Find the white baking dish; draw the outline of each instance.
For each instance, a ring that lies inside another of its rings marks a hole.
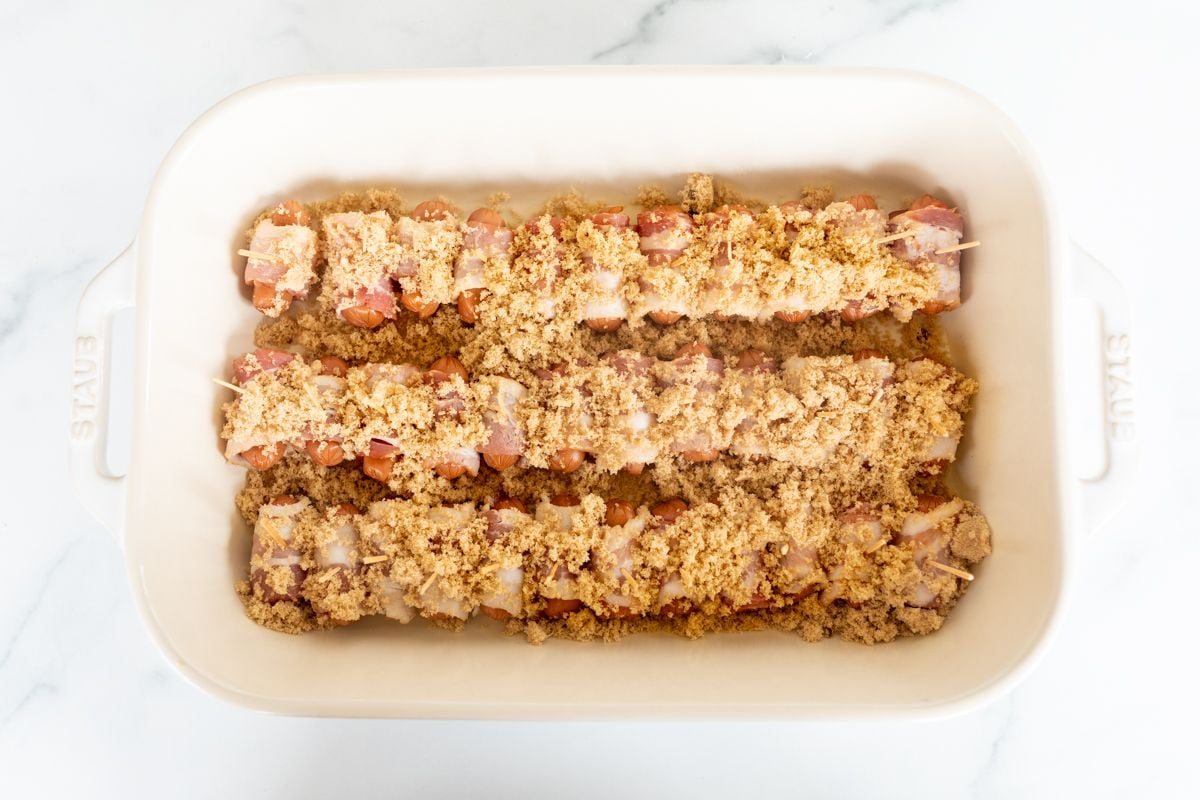
[[[158,172],[134,246],[96,278],[81,303],[72,425],[72,471],[80,498],[121,538],[134,593],[148,628],[169,660],[198,686],[237,703],[286,713],[367,716],[508,718],[661,717],[821,718],[945,713],[979,703],[1013,685],[1043,650],[1059,618],[1074,544],[1083,527],[1076,481],[1064,464],[1068,435],[1065,373],[1069,252],[1026,144],[1002,114],[970,92],[941,80],[892,72],[769,68],[605,69],[416,72],[278,80],[238,93],[203,116],[181,138]],[[349,186],[413,186],[412,198],[442,192],[467,205],[497,188],[540,198],[572,184],[617,199],[649,180],[675,185],[693,169],[713,172],[760,196],[783,200],[805,184],[830,181],[843,192],[879,189],[894,196],[927,190],[954,199],[967,215],[969,237],[985,242],[965,258],[965,305],[945,318],[961,367],[983,384],[957,472],[958,489],[981,504],[994,528],[995,554],[980,566],[977,581],[940,633],[872,648],[835,641],[809,645],[786,633],[716,635],[697,642],[644,634],[611,645],[555,641],[535,648],[479,623],[454,636],[418,623],[401,627],[377,619],[324,634],[290,638],[249,623],[231,587],[245,569],[249,537],[231,502],[244,473],[222,462],[216,437],[223,392],[210,379],[225,374],[230,357],[249,348],[257,316],[242,293],[233,252],[256,210],[287,195],[313,199]],[[115,308],[133,304],[137,313],[134,430],[128,476],[108,477],[102,464],[108,372],[108,320]],[[1128,470],[1115,458],[1089,491],[1109,498]],[[1085,333],[1092,339],[1127,322],[1110,312]],[[1087,362],[1081,380],[1102,376],[1099,363]],[[1130,446],[1114,435],[1108,449],[1123,456]]]

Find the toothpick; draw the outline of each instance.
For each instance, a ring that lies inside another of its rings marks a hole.
[[[980,246],[981,242],[979,241],[971,241],[951,247],[939,249],[934,252],[935,255],[942,255],[969,249]]]
[[[863,551],[864,554],[870,554],[875,552],[882,548],[886,544],[886,539],[881,537],[872,545],[868,548]]]
[[[909,238],[917,234],[917,229],[909,229],[911,230],[904,231],[875,240],[873,244],[878,245],[905,238]]]
[[[245,249],[238,249],[237,254],[244,257],[267,261],[274,261],[277,259],[274,256]]]
[[[431,574],[419,590],[419,594],[424,595],[428,590],[437,579],[438,577],[436,572]]]
[[[286,547],[287,543],[278,530],[269,516],[264,518],[260,518],[259,522],[262,528],[274,541],[278,547]]]
[[[376,555],[374,556],[368,556],[361,559],[361,564],[367,565],[384,562],[388,560],[388,556],[384,555]]]
[[[212,378],[213,382],[219,385],[232,390],[240,394],[244,394],[246,390],[236,385],[217,378]]]
[[[935,568],[953,575],[968,581],[974,580],[974,575],[966,571],[928,558],[925,563]]]

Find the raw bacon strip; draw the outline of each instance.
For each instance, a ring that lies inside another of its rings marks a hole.
[[[803,293],[795,293],[777,297],[771,305],[773,316],[782,321],[792,323],[799,323],[807,320],[816,309],[810,303],[807,295]],[[789,249],[793,247],[799,231],[798,222],[811,220],[814,216],[811,210],[798,201],[787,201],[777,208],[787,219],[784,229],[784,241]]]
[[[554,288],[561,281],[566,269],[567,251],[563,236],[563,220],[555,216],[544,214],[528,221],[523,227],[514,262],[514,272],[520,276],[521,290],[533,296],[537,312],[542,318],[549,320],[555,317],[557,310]]]
[[[524,571],[521,565],[515,566],[498,566],[496,570],[497,589],[484,597],[479,606],[481,613],[495,620],[504,621],[512,617],[521,615],[524,603],[523,596]],[[520,518],[528,515],[526,507],[520,500],[506,499],[496,503],[486,512],[487,522],[486,535],[489,541],[495,543],[500,541],[511,532]]]
[[[700,419],[703,415],[698,413],[700,408],[711,403],[711,397],[717,393],[724,371],[724,361],[714,358],[711,351],[706,345],[695,343],[681,348],[671,364],[670,376],[666,382],[667,387],[685,385],[691,386],[695,392],[692,411],[686,415],[688,419]],[[684,459],[693,462],[706,462],[715,460],[721,453],[708,431],[698,429],[681,436],[671,443],[671,450],[682,455]],[[694,372],[699,367],[699,373]]]
[[[310,510],[311,506],[307,498],[297,498],[290,495],[280,495],[261,507],[252,538],[250,584],[255,596],[270,604],[286,601],[296,602],[300,599],[302,586],[307,573],[303,566],[301,553],[294,545],[294,536],[301,516]]]
[[[367,453],[363,454],[362,470],[367,476],[380,481],[385,482],[391,479],[396,459],[400,451],[400,440],[398,436],[389,436],[371,439]],[[370,392],[388,392],[390,387],[401,387],[409,385],[420,377],[422,373],[420,368],[411,364],[373,364],[367,366],[368,374],[367,387]]]
[[[484,422],[488,430],[488,438],[480,449],[484,461],[495,470],[502,471],[516,464],[523,454],[525,443],[524,433],[516,418],[516,405],[528,396],[528,391],[523,385],[504,377],[495,377],[491,386],[488,405],[484,415]]]
[[[559,561],[554,564],[545,566],[538,576],[541,595],[545,603],[545,615],[550,618],[564,617],[582,608],[577,585],[578,573],[573,572],[568,564]],[[573,528],[574,514],[571,510],[581,504],[579,498],[568,495],[559,495],[549,500],[540,502],[535,510],[535,519],[553,530],[569,531]]]
[[[441,305],[437,297],[424,297],[418,290],[415,279],[425,270],[429,279],[438,277],[434,273],[445,271],[441,277],[448,280],[453,265],[461,252],[461,233],[452,207],[444,201],[432,200],[417,204],[410,216],[398,218],[393,231],[393,238],[398,247],[399,255],[391,276],[401,287],[400,304],[421,319],[431,317]],[[443,233],[451,236],[452,242],[446,242]]]
[[[656,461],[659,455],[659,449],[651,440],[649,434],[656,422],[656,417],[647,407],[648,397],[639,395],[640,403],[636,410],[626,416],[623,421],[622,438],[626,441],[623,470],[631,474],[641,474],[645,466]],[[651,388],[650,371],[655,362],[654,358],[626,350],[607,354],[603,357],[630,386]]]
[[[440,420],[459,420],[465,408],[463,393],[467,389],[468,373],[460,361],[452,356],[445,356],[436,360],[422,378],[425,384],[434,388],[438,397],[434,414]],[[443,455],[443,460],[425,464],[433,468],[440,476],[452,480],[468,473],[472,478],[478,474],[480,457],[474,447],[461,447]]]
[[[963,508],[963,503],[960,499],[948,500],[931,495],[923,495],[918,498],[917,510],[906,518],[900,531],[892,537],[893,544],[912,546],[914,565],[924,573],[924,578],[916,585],[906,601],[908,605],[918,608],[932,608],[938,605],[940,597],[934,582],[945,579],[945,574],[926,564],[931,560],[946,566],[951,563],[950,540],[946,523],[954,519]]]
[[[403,624],[411,622],[416,616],[416,610],[407,598],[410,583],[393,575],[386,555],[371,555],[372,566],[367,567],[367,585],[372,596],[384,615]],[[384,537],[385,529],[378,524],[372,528],[372,535],[369,540],[370,547],[377,553],[386,553],[391,543]],[[383,508],[378,504],[372,504],[365,516],[369,522],[380,523]]]
[[[239,385],[245,385],[259,376],[274,372],[297,358],[293,353],[272,348],[260,348],[247,355],[233,361],[233,371],[235,382]],[[288,443],[279,442],[251,445],[247,442],[239,442],[234,439],[230,439],[226,452],[227,457],[231,457],[233,461],[260,471],[268,469],[278,463],[287,451]]]
[[[639,213],[637,227],[640,240],[640,250],[648,259],[649,275],[639,279],[645,305],[649,309],[648,316],[657,323],[667,325],[675,323],[689,311],[685,300],[672,292],[670,287],[652,277],[656,271],[665,278],[671,265],[684,253],[693,240],[694,223],[690,215],[677,206],[661,206]]]
[[[596,245],[594,240],[580,236],[580,251],[582,265],[592,273],[592,292],[584,308],[585,322],[589,328],[598,332],[611,332],[617,330],[628,315],[629,308],[622,291],[624,272],[621,263]],[[594,228],[597,238],[610,233],[620,234],[629,229],[631,221],[619,205],[588,216],[588,220]]]
[[[234,360],[233,365],[234,378],[237,384],[244,385],[261,374],[272,372],[289,363],[297,357],[294,353],[273,348],[258,348],[247,355]]]
[[[465,621],[472,615],[475,605],[447,591],[441,577],[436,572],[422,577],[422,582],[417,592],[417,604],[423,616],[435,619],[452,619]],[[429,510],[427,518],[437,530],[444,530],[449,536],[467,527],[474,517],[474,507],[469,503],[459,505],[435,507]],[[437,543],[437,533],[433,544]]]
[[[345,361],[336,357],[325,357],[320,360],[320,372],[313,380],[316,391],[327,411],[326,422],[336,421],[338,404],[346,390],[346,377],[349,367]],[[335,466],[347,458],[341,443],[340,437],[326,439],[310,436],[304,442],[305,450],[314,463],[327,467]]]
[[[740,393],[746,402],[747,408],[745,415],[738,424],[730,448],[731,453],[740,457],[755,458],[769,458],[771,454],[761,423],[750,410],[749,405],[757,389],[754,379],[755,375],[774,375],[779,373],[780,369],[776,361],[765,356],[760,350],[746,350],[739,355],[737,363],[737,374],[740,379]]]
[[[657,600],[658,606],[658,613],[669,618],[685,613],[691,608],[681,574],[676,571],[661,575]],[[689,504],[682,499],[676,498],[659,503],[651,508],[652,522],[650,530],[656,537],[665,538],[670,549],[677,545],[670,529],[689,508]]]
[[[755,222],[753,213],[747,207],[739,205],[726,205],[702,217],[705,238],[713,248],[710,263],[710,274],[705,285],[701,304],[703,313],[722,321],[735,317],[755,319],[761,316],[761,309],[746,281],[750,265],[746,263],[745,243],[739,241]]]
[[[931,315],[960,306],[960,251],[938,254],[937,251],[956,246],[960,243],[964,233],[964,218],[944,203],[931,195],[924,195],[912,203],[908,210],[893,215],[890,221],[893,232],[911,232],[911,235],[893,242],[891,246],[897,257],[912,263],[929,262],[937,266],[938,295],[924,305],[924,312]]]
[[[488,208],[481,208],[471,213],[463,228],[463,248],[456,262],[454,274],[457,309],[462,320],[468,324],[475,324],[478,320],[478,305],[483,293],[487,289],[486,268],[489,261],[498,262],[507,269],[511,260],[510,249],[514,235],[498,212]]]
[[[346,624],[359,618],[362,612],[351,602],[340,603],[336,601],[348,594],[360,580],[361,562],[358,552],[358,535],[356,524],[359,512],[352,504],[343,504],[327,510],[317,529],[319,533],[314,546],[316,565],[320,575],[317,579],[322,591],[313,593],[310,602],[315,612],[337,624]]]
[[[837,520],[840,526],[837,542],[849,552],[873,552],[884,539],[884,531],[878,507],[867,503],[859,503],[838,516]],[[843,561],[829,568],[826,587],[821,595],[822,602],[829,603],[844,599],[852,605],[857,605],[857,601],[847,597],[849,583],[864,581],[870,577],[870,567],[864,563],[850,567]]]
[[[561,364],[551,369],[540,369],[535,372],[541,382],[558,382],[561,394],[574,400],[574,408],[577,412],[569,428],[565,433],[566,438],[554,443],[557,447],[553,456],[548,459],[548,467],[555,472],[572,473],[581,467],[591,446],[589,435],[593,417],[587,408],[587,399],[591,394],[587,387],[572,380],[572,373],[569,364]]]
[[[332,295],[338,317],[349,324],[365,328],[376,328],[386,320],[395,319],[397,310],[391,281],[399,258],[398,248],[391,240],[392,221],[386,210],[370,213],[348,212],[326,215],[322,221],[325,236],[326,276],[326,291]]]
[[[296,200],[288,200],[276,207],[269,218],[262,221],[256,226],[248,250],[256,255],[248,256],[244,276],[245,283],[253,287],[253,305],[269,317],[277,317],[287,310],[294,298],[307,298],[310,287],[316,282],[317,240],[316,232],[307,226],[312,217]]]
[[[622,500],[610,499],[606,504],[604,541],[602,552],[593,556],[594,563],[607,565],[599,569],[611,584],[621,588],[627,580],[632,580],[633,562],[633,551],[637,538],[645,528],[645,521],[631,504]],[[632,598],[618,587],[604,597],[606,607],[600,616],[623,618],[633,616]]]
[[[887,234],[887,219],[879,210],[873,197],[866,195],[856,195],[841,203],[834,203],[827,207],[827,212],[831,212],[834,225],[846,239],[858,237],[868,242],[876,242]],[[864,298],[849,300],[841,311],[842,318],[847,321],[857,321],[887,309],[887,298],[881,298],[874,292],[869,292]]]

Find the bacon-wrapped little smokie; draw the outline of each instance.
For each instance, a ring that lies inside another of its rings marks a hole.
[[[457,310],[462,320],[469,325],[479,321],[478,304],[487,287],[487,276],[489,265],[503,273],[509,272],[513,234],[499,213],[489,208],[481,208],[471,213],[463,227],[463,246],[455,264],[454,273]]]
[[[500,556],[500,560],[488,562],[495,565],[496,587],[481,598],[479,609],[482,614],[498,621],[504,621],[512,617],[521,615],[524,603],[523,595],[524,573],[521,560]],[[520,500],[508,498],[497,502],[486,513],[487,520],[486,535],[490,543],[495,544],[502,541],[507,534],[512,531],[517,521],[528,514],[525,504]]]
[[[374,328],[398,316],[396,285],[400,290],[400,305],[420,318],[431,316],[441,304],[453,298],[454,266],[462,246],[463,234],[452,208],[445,201],[433,200],[420,203],[409,216],[402,216],[395,220],[384,210],[367,213],[353,211],[328,214],[322,220],[325,237],[325,291],[339,319],[355,327]]]
[[[250,569],[250,581],[256,594],[269,603],[285,601],[298,602],[307,573],[296,539],[297,528],[301,515],[310,510],[311,505],[307,498],[299,498],[289,495],[280,495],[261,507],[252,538]]]
[[[357,620],[361,615],[365,591],[361,578],[361,562],[358,532],[356,527],[359,511],[351,503],[328,507],[315,525],[312,543],[316,578],[309,585],[310,594],[308,598],[315,614],[335,624],[345,624]],[[311,591],[319,586],[320,592]]]
[[[891,229],[896,232],[910,234],[895,241],[891,246],[897,257],[914,264],[928,262],[937,266],[937,295],[923,306],[924,314],[934,314],[960,306],[960,251],[942,252],[958,245],[964,233],[964,219],[959,213],[931,195],[924,195],[913,202],[908,210],[893,215],[890,221]]]
[[[252,301],[255,307],[269,317],[278,317],[287,310],[293,299],[307,297],[310,287],[316,282],[317,234],[309,225],[312,216],[296,200],[288,200],[276,207],[269,217],[256,224],[249,246],[244,275],[245,283],[252,287]]]
[[[463,234],[457,217],[449,204],[439,199],[419,203],[409,216],[398,218],[393,230],[393,238],[398,246],[399,254],[392,277],[401,288],[400,302],[403,307],[422,319],[432,316],[443,303],[458,295],[454,290],[454,271],[461,253]]]
[[[566,561],[564,555],[556,553],[547,559],[537,574],[540,595],[544,603],[545,615],[550,618],[559,618],[579,610],[583,606],[579,596],[579,574],[576,567]],[[580,503],[579,498],[569,495],[558,495],[538,503],[534,515],[534,520],[544,526],[550,534],[571,535]]]
[[[466,395],[468,388],[468,373],[460,361],[452,356],[443,356],[433,362],[422,378],[426,385],[434,388],[437,398],[435,408],[435,424],[450,419],[459,420],[466,411]],[[480,458],[475,446],[461,446],[440,454],[440,458],[431,460],[426,466],[431,466],[441,477],[453,480],[465,474],[475,476],[478,472]]]
[[[682,256],[692,242],[695,225],[692,216],[677,206],[658,206],[638,214],[637,229],[640,240],[640,250],[647,258],[647,271],[639,280],[644,305],[651,320],[662,325],[674,324],[690,311],[688,303],[684,278],[671,267]]]
[[[322,221],[325,238],[325,292],[331,297],[337,317],[355,327],[374,328],[397,316],[397,308],[392,283],[400,256],[397,245],[392,241],[392,219],[386,211],[378,211],[367,214],[360,212],[345,212],[326,215]]]
[[[583,311],[585,323],[593,330],[600,332],[612,332],[619,328],[629,314],[629,305],[623,293],[628,256],[637,251],[637,237],[630,228],[630,218],[619,205],[592,214],[580,225],[576,236],[579,248],[582,268],[591,272],[591,284]]]

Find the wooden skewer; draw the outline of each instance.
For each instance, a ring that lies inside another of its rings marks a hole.
[[[261,526],[269,535],[274,541],[277,546],[284,547],[287,545],[287,541],[282,537],[275,525],[269,518],[261,519]]]
[[[875,543],[862,552],[865,554],[870,554],[875,552],[882,548],[886,543],[886,539],[881,538],[875,542]]]
[[[384,562],[388,560],[388,556],[382,555],[377,555],[375,556],[369,556],[361,559],[361,564],[367,565]]]
[[[419,590],[419,594],[423,595],[432,585],[436,581],[438,577],[437,573],[432,573]]]
[[[266,261],[274,261],[277,259],[273,256],[245,249],[240,249],[237,251],[237,255],[249,258],[253,258]]]
[[[902,232],[891,235],[875,240],[873,244],[878,245],[901,239],[910,237],[916,235],[917,231],[915,228],[907,231]]]
[[[980,246],[981,242],[979,241],[971,241],[951,247],[939,249],[934,252],[935,255],[941,255],[969,249]]]
[[[244,394],[246,390],[241,387],[217,378],[212,378],[213,382],[219,385],[232,390],[240,394]]]
[[[335,569],[329,569],[318,578],[317,579],[318,583],[326,583],[336,577],[338,573]]]
[[[935,568],[953,575],[968,581],[973,581],[975,576],[971,573],[966,571],[931,559],[927,559],[926,563]]]

